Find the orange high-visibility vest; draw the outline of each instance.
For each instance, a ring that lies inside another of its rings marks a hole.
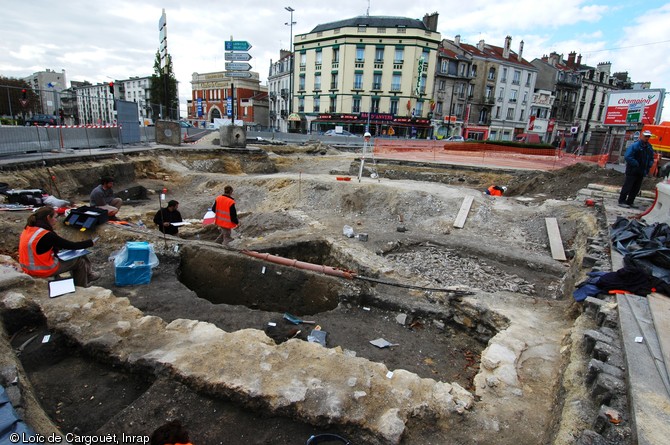
[[[59,268],[59,261],[52,249],[42,254],[36,254],[36,247],[39,241],[48,231],[42,228],[36,227],[28,227],[21,233],[19,244],[19,261],[23,270],[29,275],[37,277],[48,277],[53,275]]]
[[[231,219],[230,212],[230,208],[236,203],[233,199],[229,197],[224,195],[220,195],[216,200],[216,209],[215,224],[221,227],[231,229],[237,227],[237,224],[233,223]]]
[[[489,194],[492,196],[502,196],[503,194],[503,192],[502,191],[495,188],[495,186],[490,186],[488,189]]]

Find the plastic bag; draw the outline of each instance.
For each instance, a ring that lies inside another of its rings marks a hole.
[[[115,284],[118,286],[149,284],[152,276],[152,268],[158,266],[159,261],[154,251],[153,245],[146,242],[127,242],[125,246],[115,253],[113,258],[115,266]]]
[[[152,268],[159,266],[159,260],[155,253],[153,244],[146,242],[126,242],[126,245],[119,250],[110,255],[110,260],[114,261],[115,266],[128,266],[132,265],[136,266],[143,265],[148,265]]]
[[[343,235],[348,236],[346,237],[353,238],[354,236],[354,231],[352,227],[348,225],[344,225],[343,230]]]

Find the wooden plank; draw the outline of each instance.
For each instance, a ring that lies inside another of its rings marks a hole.
[[[652,292],[648,297],[651,312],[654,325],[660,345],[662,357],[667,373],[670,366],[670,297],[654,292]]]
[[[453,226],[457,228],[463,228],[466,219],[474,199],[474,196],[466,196],[463,201],[461,207],[457,216],[454,222]]]
[[[556,218],[545,218],[545,221],[550,243],[551,252],[554,259],[564,261],[567,259],[564,250],[561,236]]]

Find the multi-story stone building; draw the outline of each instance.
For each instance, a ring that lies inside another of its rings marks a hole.
[[[532,62],[539,72],[537,87],[554,91],[555,98],[551,116],[555,121],[554,131],[552,135],[553,143],[573,152],[581,147],[582,152],[595,152],[599,148],[594,145],[601,145],[605,133],[619,133],[619,128],[610,129],[605,127],[604,122],[608,96],[611,91],[631,87],[632,83],[626,73],[611,74],[611,66],[609,62],[600,63],[595,67],[582,64],[582,57],[575,52],[568,53],[568,59],[564,60],[562,55],[554,52]],[[594,137],[594,143],[590,142]]]
[[[438,140],[451,136],[463,136],[467,125],[469,105],[474,95],[474,85],[473,81],[475,74],[473,70],[472,55],[459,46],[461,37],[457,35],[455,41],[444,39],[438,49],[435,75],[433,99],[431,107],[432,111],[432,121],[435,128],[435,135]],[[480,133],[473,132],[469,135],[473,138],[484,139],[484,132]]]
[[[280,50],[280,59],[275,62],[270,61],[270,67],[268,79],[269,109],[269,127],[274,130],[284,132],[288,132],[288,117],[291,112],[290,101],[291,81],[290,83],[291,70],[291,66],[293,62],[293,56],[290,51]]]
[[[29,76],[22,79],[27,82],[32,88],[35,93],[39,98],[40,102],[35,111],[45,114],[59,115],[60,103],[60,93],[67,88],[66,72],[64,69],[59,73],[49,69],[45,71],[36,72]]]
[[[463,43],[458,38],[454,43],[472,55],[474,83],[468,126],[465,131],[465,136],[471,138],[470,134],[474,129],[470,127],[470,123],[478,127],[476,133],[482,133],[481,128],[489,127],[488,139],[499,140],[514,140],[515,135],[524,132],[527,126],[533,92],[537,75],[537,69],[523,58],[523,40],[520,44],[518,54],[511,50],[512,37],[506,36],[503,47],[486,44],[483,39],[475,46]]]
[[[116,120],[114,106],[114,96],[110,91],[110,87],[108,83],[100,83],[93,85],[87,82],[80,82],[72,81],[72,89],[76,97],[77,108],[74,117],[75,124],[96,125],[108,125],[115,124]]]
[[[269,118],[268,109],[268,98],[267,87],[260,85],[259,76],[257,72],[251,72],[251,78],[238,78],[226,77],[225,71],[209,73],[193,73],[192,80],[192,98],[187,105],[188,120],[201,126],[216,119],[225,119],[233,117],[237,120],[241,120],[247,126],[267,126]]]
[[[540,59],[535,59],[531,62],[538,70],[538,76],[536,85],[538,89],[552,91],[555,99],[551,111],[551,118],[554,124],[547,136],[547,141],[558,145],[565,146],[567,140],[575,138],[578,130],[575,120],[577,105],[577,99],[582,86],[582,77],[577,69],[581,62],[581,55],[576,60],[576,52],[570,53],[567,61],[563,59],[563,55],[553,52],[548,56],[544,56]]]
[[[594,151],[590,147],[586,147],[589,143],[593,132],[605,133],[604,119],[608,96],[610,91],[617,89],[616,78],[611,76],[611,63],[607,62],[603,62],[594,67],[582,65],[578,68],[582,78],[582,85],[579,96],[575,118],[575,125],[578,130],[575,138],[579,146],[584,147],[583,152]]]
[[[553,130],[555,126],[555,120],[551,118],[551,112],[555,99],[552,91],[540,89],[536,88],[532,96],[530,115],[526,130],[527,133],[533,134],[537,134],[542,142],[547,143],[551,143]]]
[[[151,76],[145,76],[143,77],[131,77],[128,79],[115,81],[115,96],[119,99],[136,103],[138,107],[138,113],[140,124],[152,124],[157,113],[153,110],[159,107],[159,104],[153,104],[151,100]]]
[[[361,16],[316,26],[311,32],[294,36],[295,66],[293,72],[293,99],[292,108],[299,120],[291,123],[292,129],[304,132],[322,132],[339,126],[355,134],[362,134],[367,127],[373,135],[391,135],[423,138],[432,136],[432,129],[428,115],[430,111],[437,51],[441,38],[436,30],[438,14],[425,15],[424,20],[382,16]]]

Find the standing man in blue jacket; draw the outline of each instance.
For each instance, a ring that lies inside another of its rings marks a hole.
[[[624,183],[621,190],[618,202],[619,206],[629,208],[635,208],[634,204],[634,200],[641,188],[645,176],[649,173],[654,161],[654,155],[653,148],[649,141],[652,134],[649,130],[645,130],[637,141],[629,146],[625,154],[626,167]]]

